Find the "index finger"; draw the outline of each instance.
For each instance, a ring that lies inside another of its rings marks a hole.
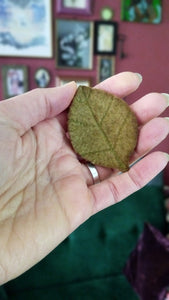
[[[131,93],[135,91],[139,86],[142,81],[142,77],[139,73],[127,72],[123,72],[118,74],[117,74],[107,79],[95,86],[95,88],[101,89],[110,93],[112,93],[116,95],[117,96],[122,98],[127,96]]]

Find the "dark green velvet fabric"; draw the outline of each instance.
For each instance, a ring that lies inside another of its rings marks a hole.
[[[144,227],[144,222],[149,222],[164,233],[165,231],[164,206],[163,192],[161,188],[156,186],[147,186],[129,197],[124,201],[104,210],[91,218],[82,225],[51,253],[39,263],[24,274],[1,287],[0,292],[0,299],[25,300],[35,299],[48,300],[71,300],[97,300],[101,299],[108,300],[137,300],[138,298],[132,288],[123,274],[123,269],[131,251],[133,250]]]

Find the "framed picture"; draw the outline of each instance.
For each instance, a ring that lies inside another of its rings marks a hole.
[[[70,14],[75,14],[80,15],[78,14],[85,15],[90,15],[91,13],[91,4],[92,0],[57,0],[57,10],[59,13]]]
[[[97,81],[98,83],[105,80],[106,79],[110,77],[115,74],[115,57],[113,56],[98,56],[98,60],[97,67],[98,65],[97,76]]]
[[[51,78],[50,79],[50,75],[49,71],[45,68],[38,68],[35,73],[35,81],[38,87],[43,88],[47,87],[49,83]]]
[[[122,0],[121,13],[121,18],[123,21],[136,22],[146,23],[157,24],[161,22],[162,14],[162,0],[150,0],[152,1],[146,0],[136,0],[138,1],[130,0]]]
[[[56,22],[56,66],[62,68],[90,69],[92,69],[93,65],[93,22],[85,21],[70,20],[58,19]]]
[[[20,65],[3,65],[2,67],[2,71],[3,91],[3,95],[5,99],[8,98],[21,94],[27,91],[28,89],[28,70],[26,66]]]
[[[98,55],[114,55],[116,52],[117,31],[117,24],[116,22],[106,21],[96,21],[95,24],[95,31],[94,29],[95,34],[94,49],[94,53]]]
[[[68,83],[72,81],[75,81],[77,85],[77,86],[82,85],[87,86],[91,86],[91,79],[86,78],[82,78],[66,77],[56,77],[56,86],[60,86]]]
[[[3,0],[0,11],[0,56],[32,57],[41,57],[48,58],[52,57],[52,29],[51,4],[51,0],[35,0],[17,1]]]

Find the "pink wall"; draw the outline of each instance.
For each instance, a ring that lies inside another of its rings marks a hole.
[[[95,0],[93,6],[93,14],[88,17],[77,17],[77,19],[98,20],[100,19],[100,11],[103,6],[109,6],[113,8],[115,13],[114,18],[119,24],[119,33],[126,35],[126,40],[124,46],[124,50],[127,56],[123,59],[120,59],[119,53],[117,53],[116,60],[116,73],[128,70],[141,73],[143,76],[143,82],[138,91],[129,97],[127,99],[128,103],[131,103],[143,95],[152,91],[169,93],[169,36],[168,32],[169,24],[169,0],[163,0],[163,14],[162,23],[158,25],[131,23],[120,21],[120,0],[107,0],[101,1]],[[3,64],[23,64],[28,66],[29,70],[29,89],[37,88],[34,79],[34,73],[37,68],[43,66],[49,69],[51,76],[51,81],[50,86],[55,86],[55,79],[56,75],[71,76],[79,77],[80,76],[92,78],[93,85],[94,83],[95,85],[97,73],[96,58],[94,60],[94,66],[92,70],[88,71],[66,70],[59,70],[55,68],[55,58],[49,59],[37,59],[5,57],[0,57],[0,66]],[[53,21],[56,18],[72,18],[72,16],[64,15],[58,15],[55,8],[57,0],[53,2]],[[169,153],[169,139],[168,139],[157,148]],[[165,182],[169,184],[169,164],[165,171]],[[0,76],[0,99],[2,99],[2,86],[1,73]],[[169,109],[165,112],[165,116],[169,115]]]

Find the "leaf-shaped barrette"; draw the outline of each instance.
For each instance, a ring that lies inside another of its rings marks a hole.
[[[135,114],[131,110],[125,101],[105,91],[84,86],[80,86],[77,90],[69,110],[68,119],[68,129],[72,145],[76,153],[77,153],[84,159],[96,165],[99,165],[105,167],[118,169],[121,171],[127,171],[129,168],[129,159],[136,146],[138,134],[138,126]]]

